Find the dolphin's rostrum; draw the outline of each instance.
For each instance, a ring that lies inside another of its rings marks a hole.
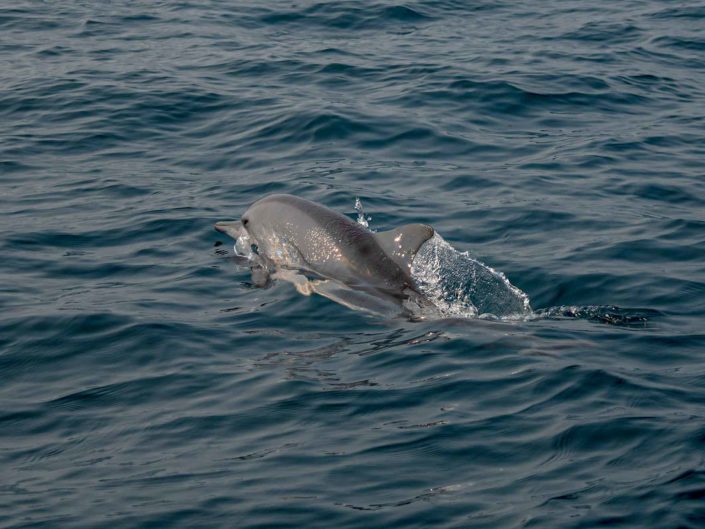
[[[241,252],[252,249],[253,282],[261,286],[267,284],[270,277],[286,279],[294,283],[299,291],[306,293],[316,292],[348,306],[384,313],[397,311],[408,299],[417,304],[423,300],[411,275],[411,264],[420,246],[434,235],[434,229],[424,224],[410,224],[386,232],[374,233],[346,216],[321,205],[292,195],[274,194],[265,197],[254,203],[242,216],[240,221],[217,222],[215,229],[237,239],[236,249]]]

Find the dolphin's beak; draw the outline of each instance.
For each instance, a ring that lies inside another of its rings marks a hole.
[[[235,239],[241,236],[242,228],[242,223],[239,221],[223,221],[217,222],[214,226],[215,230],[225,234]]]

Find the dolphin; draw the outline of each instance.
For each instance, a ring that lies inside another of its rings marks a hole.
[[[236,240],[236,253],[249,254],[253,281],[257,286],[267,286],[271,279],[281,278],[293,283],[299,291],[307,295],[316,292],[344,305],[377,313],[397,312],[409,300],[418,305],[423,304],[423,298],[411,274],[411,264],[420,247],[434,235],[433,227],[423,224],[408,224],[389,231],[374,233],[342,214],[309,200],[286,194],[273,194],[265,197],[252,204],[238,221],[223,221],[215,224],[215,229]]]

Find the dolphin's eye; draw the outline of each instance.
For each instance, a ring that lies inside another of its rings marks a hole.
[[[249,219],[245,218],[243,218],[242,221],[242,225],[246,227],[248,225],[249,221]]]
[[[259,255],[258,248],[259,247],[255,244],[251,244],[251,250],[254,254]]]

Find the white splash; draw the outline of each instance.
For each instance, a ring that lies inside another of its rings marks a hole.
[[[355,209],[358,214],[357,223],[369,229],[369,222],[373,218],[370,216],[366,216],[363,207],[362,203],[359,197],[356,197],[355,202]]]
[[[241,230],[240,236],[236,239],[233,249],[235,254],[239,256],[247,258],[249,260],[253,260],[256,254],[253,248],[253,243],[251,239],[245,230]]]
[[[460,252],[455,249],[437,233],[422,245],[412,263],[411,273],[423,294],[431,301],[444,316],[513,319],[523,319],[532,314],[528,296],[522,291],[510,283],[504,274],[474,259],[466,252]]]

